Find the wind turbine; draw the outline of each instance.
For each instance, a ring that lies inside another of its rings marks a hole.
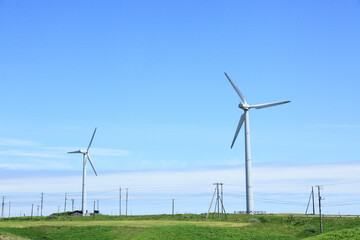
[[[244,112],[241,117],[236,130],[235,135],[232,142],[231,147],[232,148],[236,140],[243,123],[245,122],[245,160],[246,194],[246,210],[247,214],[254,214],[253,203],[252,178],[251,177],[251,155],[250,142],[249,119],[249,115],[248,111],[252,108],[259,109],[270,107],[287,103],[291,101],[286,101],[269,103],[253,105],[249,105],[246,101],[243,94],[240,91],[232,81],[229,76],[225,72],[225,75],[237,93],[241,100],[240,104],[238,105]]]
[[[87,149],[85,150],[81,150],[70,152],[67,153],[69,154],[73,154],[78,153],[83,154],[83,170],[82,189],[82,215],[85,216],[86,214],[86,164],[88,159],[89,161],[89,162],[96,176],[97,176],[96,170],[95,169],[93,165],[89,154],[89,150],[90,148],[96,132],[97,128],[95,128],[91,139]]]

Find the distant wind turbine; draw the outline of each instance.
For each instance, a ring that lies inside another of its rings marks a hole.
[[[244,96],[232,81],[229,76],[225,72],[225,75],[237,93],[241,100],[240,104],[238,105],[244,112],[241,117],[236,130],[235,135],[232,142],[231,147],[232,148],[237,138],[239,132],[245,120],[245,160],[246,194],[246,210],[247,214],[254,214],[253,199],[252,183],[251,172],[251,156],[250,141],[249,120],[249,116],[248,112],[251,108],[260,109],[288,103],[291,101],[286,101],[270,103],[261,104],[253,105],[248,105],[244,97]]]
[[[89,162],[96,176],[98,176],[97,175],[96,171],[93,165],[89,154],[89,150],[90,148],[96,132],[97,128],[95,128],[94,132],[91,139],[87,149],[85,150],[81,150],[70,152],[67,153],[69,154],[73,154],[78,153],[83,154],[83,170],[82,189],[82,215],[85,216],[86,214],[86,164],[88,159],[89,161]]]

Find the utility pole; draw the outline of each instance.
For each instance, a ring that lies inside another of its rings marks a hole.
[[[65,193],[64,206],[64,215],[66,211],[66,209],[67,195],[67,194],[68,193]]]
[[[71,199],[72,203],[72,213],[74,210],[74,199]]]
[[[95,205],[96,201],[94,201],[93,212],[93,218],[95,218]]]
[[[311,192],[310,194],[307,206],[305,213],[306,217],[307,216],[309,215],[307,213],[310,202],[312,194]]]
[[[309,215],[307,214],[311,199],[312,199],[313,211],[312,215],[315,215],[315,209],[314,194],[314,190],[312,185],[312,188],[309,198],[306,210],[305,215]]]
[[[2,207],[1,218],[5,217],[4,216],[4,207],[5,201],[4,203],[5,199],[5,196],[3,196],[2,201]]]
[[[218,204],[219,196],[218,187],[218,183],[216,183],[212,184],[217,186],[215,187],[216,191],[216,199],[214,211],[213,215],[213,219],[215,219],[216,211]]]
[[[10,212],[11,204],[11,200],[9,203],[9,219],[10,217]]]
[[[41,216],[43,216],[43,197],[44,193],[41,193]]]
[[[216,183],[217,189],[217,204],[218,214],[218,218],[220,218],[220,203],[219,199],[220,201],[219,188],[219,183]],[[216,209],[215,210],[216,212]]]
[[[312,196],[313,210],[313,215],[315,215],[315,207],[314,194],[314,190],[312,185]]]
[[[32,203],[31,214],[31,220],[33,217],[33,205]]]
[[[216,210],[218,213],[218,218],[220,218],[220,203],[222,208],[221,213],[225,213],[226,218],[227,218],[227,214],[224,207],[223,202],[223,191],[222,187],[223,183],[215,183],[212,185],[216,185],[211,202],[209,208],[206,219],[208,219],[208,218],[212,205],[215,195],[216,193],[217,197],[215,204],[214,213],[213,218],[215,219]],[[219,186],[221,186],[221,197],[220,195],[220,191]]]
[[[97,199],[97,209],[99,212],[99,199]]]
[[[211,202],[209,207],[206,219],[208,219],[209,214],[210,212],[214,197],[216,192],[216,188],[215,188]]]
[[[126,216],[127,218],[128,204],[128,188],[126,188]]]
[[[121,186],[119,189],[119,218],[121,215]]]
[[[320,194],[320,190],[321,186],[317,186],[318,190],[319,207],[320,225],[320,232],[323,233],[322,222],[321,206],[321,200],[323,200]]]
[[[172,200],[172,217],[174,217],[174,197]]]
[[[221,195],[222,209],[221,213],[223,214],[224,212],[223,199],[223,183],[220,183],[221,189]]]
[[[37,205],[37,216],[39,216],[39,207],[41,206]]]

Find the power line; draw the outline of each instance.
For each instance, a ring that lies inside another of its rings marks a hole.
[[[358,202],[350,202],[346,203],[345,201],[345,203],[333,204],[325,204],[325,206],[340,206],[355,205],[360,205],[360,201]]]
[[[137,187],[135,193],[132,189],[132,199],[139,204],[141,200],[146,200],[146,203],[151,204],[164,204],[162,201],[166,202],[176,198],[177,200],[198,199],[202,201],[210,195],[211,193],[203,191],[203,190],[197,193],[186,191],[186,189],[196,189],[196,187],[179,187],[174,189],[167,187],[153,186],[155,187]],[[268,196],[266,197],[255,197],[254,200],[260,202],[293,206],[306,206],[306,202],[307,198],[303,193],[291,193],[298,197],[300,194],[306,198],[304,202],[284,200],[280,199],[285,193],[280,192],[276,193],[270,191],[262,196]],[[115,199],[119,199],[119,216],[121,213],[121,192],[117,193],[119,188],[111,190],[92,191],[91,198],[88,199],[89,201],[101,199],[106,205],[111,202],[112,205]],[[47,204],[46,210],[50,210],[60,205],[64,204],[64,212],[66,211],[68,198],[71,193],[65,193],[65,203],[64,201],[64,193],[45,193]],[[34,201],[38,202],[38,200],[32,198],[33,194],[28,195],[20,194],[12,194],[12,196],[22,196],[11,199],[16,211],[18,211],[20,205],[23,205],[27,209]],[[219,194],[221,201],[218,202],[217,205],[224,201],[224,197],[245,199],[245,195],[238,194],[233,190],[229,193],[223,193],[220,189],[223,186],[219,184]],[[320,203],[325,207],[329,206],[338,207],[350,205],[359,205],[360,202],[355,200],[353,201],[334,202]],[[41,193],[41,215],[44,215],[44,193]],[[72,205],[74,205],[73,200],[78,199],[73,191]],[[127,197],[126,216],[128,213],[128,195]],[[223,211],[221,206],[216,209],[223,213]],[[157,194],[148,192],[156,190]],[[3,212],[5,211],[5,198],[4,201],[4,208]],[[10,215],[10,202],[9,204],[9,217]],[[193,186],[204,186],[199,184]],[[7,195],[6,200],[10,199]],[[286,188],[291,186],[282,186]],[[311,203],[308,203],[310,209]],[[344,183],[336,183],[340,185]],[[301,188],[305,186],[297,186]],[[4,213],[1,214],[4,218]],[[24,210],[23,206],[20,207]],[[197,202],[199,200],[193,200]]]
[[[281,201],[274,199],[258,198],[254,198],[254,200],[261,202],[265,202],[279,204],[290,205],[294,205],[305,206],[307,205],[302,202],[297,202],[285,201]],[[228,194],[224,195],[226,196],[236,198],[246,198],[243,196],[239,196]]]
[[[336,183],[324,184],[321,186],[327,186],[340,185],[347,184],[356,183],[360,183],[360,180],[357,180],[355,181],[342,182]]]

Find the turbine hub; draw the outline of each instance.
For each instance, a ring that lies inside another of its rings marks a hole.
[[[244,110],[246,110],[250,109],[250,106],[247,104],[243,104],[241,103],[237,106],[240,108]]]
[[[85,154],[87,154],[87,150],[80,150],[80,153]]]

